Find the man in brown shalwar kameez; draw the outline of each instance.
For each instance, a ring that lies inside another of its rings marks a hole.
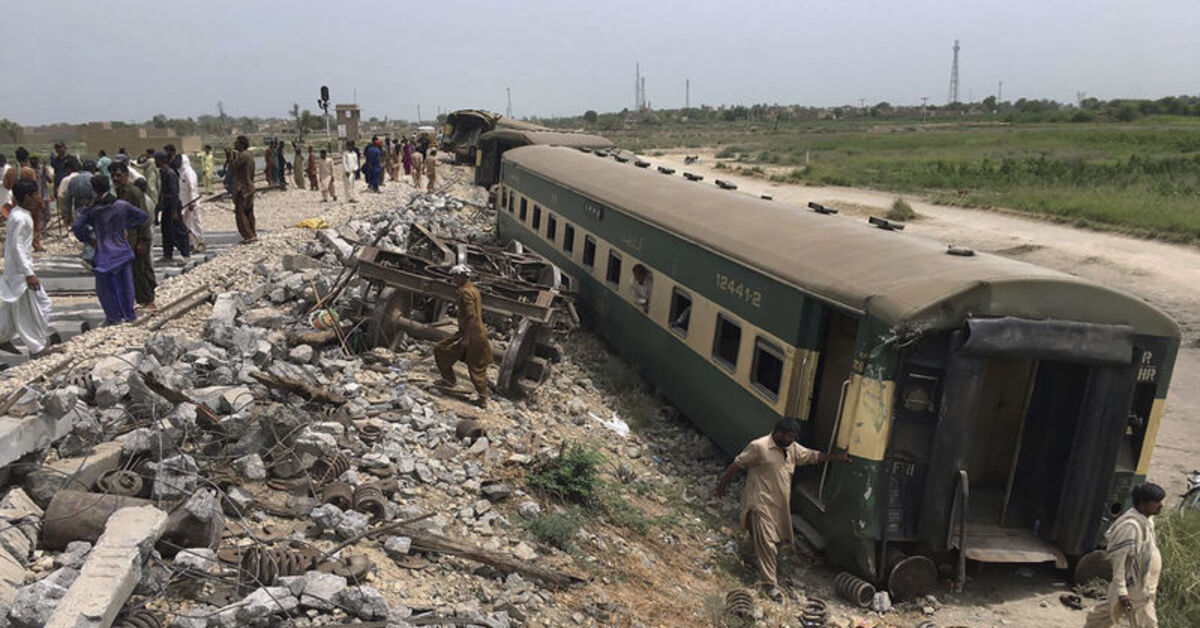
[[[318,164],[314,154],[314,150],[312,146],[308,146],[306,172],[310,185],[311,191],[316,191],[319,189],[318,180]],[[301,184],[300,188],[303,189]]]
[[[458,332],[452,336],[436,343],[434,347],[435,362],[443,378],[439,385],[445,388],[452,388],[458,383],[453,366],[460,360],[466,363],[471,380],[478,395],[476,402],[479,407],[486,408],[488,397],[487,369],[492,363],[492,349],[482,319],[482,299],[478,290],[469,279],[470,268],[461,264],[455,266],[449,271],[458,288],[457,310]]]
[[[257,241],[253,202],[255,187],[254,183],[255,165],[253,156],[249,148],[249,140],[243,135],[239,135],[235,142],[235,147],[237,154],[232,166],[234,174],[234,194],[235,216],[237,228],[244,244],[252,243]]]
[[[148,310],[157,309],[155,296],[157,283],[152,262],[153,220],[145,220],[137,227],[127,232],[127,240],[134,253],[134,257],[131,268],[133,280],[135,301],[140,308]],[[146,195],[143,191],[130,182],[129,168],[122,162],[114,162],[109,167],[117,198],[125,201],[146,212]]]
[[[737,457],[721,477],[715,495],[722,497],[728,484],[739,471],[746,470],[747,474],[740,517],[741,526],[749,532],[755,553],[759,584],[773,600],[782,602],[782,595],[777,586],[777,570],[778,544],[793,546],[793,533],[790,508],[791,482],[796,466],[829,461],[847,462],[849,458],[846,453],[834,454],[808,449],[795,442],[800,429],[799,422],[792,418],[781,418],[770,434],[751,441]]]

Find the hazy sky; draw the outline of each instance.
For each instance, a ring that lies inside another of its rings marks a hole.
[[[953,41],[960,39],[960,98],[978,100],[994,93],[1002,80],[1004,99],[1045,98],[1071,102],[1078,90],[1099,98],[1149,97],[1200,92],[1197,69],[1200,46],[1200,1],[1184,0],[794,0],[786,2],[691,0],[564,0],[552,2],[440,1],[179,0],[133,4],[90,1],[3,1],[5,72],[0,82],[0,116],[26,124],[99,120],[144,120],[159,112],[174,117],[214,114],[219,100],[230,115],[284,116],[293,102],[314,110],[319,84],[330,85],[334,102],[351,102],[355,91],[365,117],[413,118],[460,108],[505,109],[505,87],[511,87],[515,116],[574,115],[586,110],[613,111],[634,105],[634,63],[641,62],[650,104],[664,109],[683,106],[685,78],[691,78],[692,104],[799,103],[818,106],[886,101],[898,104],[946,101]]]

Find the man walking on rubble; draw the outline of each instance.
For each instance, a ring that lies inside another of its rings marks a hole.
[[[1155,605],[1156,595],[1162,564],[1161,556],[1156,543],[1155,526],[1151,517],[1161,512],[1166,493],[1159,485],[1145,482],[1132,490],[1133,507],[1124,512],[1109,528],[1105,535],[1107,543],[1106,551],[1112,566],[1112,577],[1105,601],[1097,605],[1088,615],[1084,628],[1103,628],[1132,625],[1136,628],[1154,628],[1158,626]]]
[[[238,231],[242,238],[242,244],[248,244],[257,241],[257,237],[253,202],[255,190],[254,182],[255,170],[254,158],[249,148],[249,140],[243,135],[239,135],[235,141],[235,147],[237,154],[232,165],[234,181],[234,192],[235,218]]]
[[[174,253],[177,249],[184,262],[190,258],[191,251],[189,244],[187,227],[184,225],[182,213],[183,209],[180,194],[180,176],[172,166],[170,154],[159,150],[155,155],[155,162],[159,169],[161,185],[159,201],[155,213],[161,233],[164,263],[174,263]]]
[[[436,363],[442,377],[439,387],[452,388],[458,383],[453,366],[460,360],[466,363],[470,377],[478,395],[476,403],[480,408],[486,408],[488,397],[487,369],[492,363],[492,349],[482,319],[482,299],[479,291],[469,279],[471,271],[467,265],[459,264],[450,269],[449,273],[453,278],[458,289],[457,310],[458,332],[452,336],[436,343],[433,350]]]
[[[847,462],[849,457],[847,453],[833,454],[806,448],[795,442],[800,430],[799,422],[790,416],[780,419],[770,434],[751,441],[723,474],[716,489],[716,497],[722,497],[729,482],[743,469],[747,472],[740,517],[740,525],[748,531],[754,550],[759,584],[776,603],[783,600],[777,584],[777,570],[778,544],[793,546],[793,532],[790,507],[791,483],[796,466],[832,461]]]

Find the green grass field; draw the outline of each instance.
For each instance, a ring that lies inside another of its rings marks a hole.
[[[817,185],[857,186],[920,195],[938,202],[979,207],[1005,207],[1049,216],[1081,226],[1116,229],[1175,241],[1192,242],[1200,237],[1200,119],[1154,115],[1133,123],[1041,124],[1011,124],[992,122],[920,124],[821,121],[780,125],[776,131],[770,123],[718,122],[665,124],[609,133],[620,146],[641,152],[712,149],[720,158],[753,166],[763,166],[774,180]]]

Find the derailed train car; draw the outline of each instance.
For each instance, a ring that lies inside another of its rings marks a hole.
[[[581,133],[550,131],[528,131],[509,129],[489,131],[480,136],[476,153],[475,183],[486,188],[496,184],[500,180],[501,160],[503,153],[513,148],[530,145],[564,146],[578,148],[594,148],[605,149],[614,147],[612,141],[601,136]]]
[[[1097,548],[1109,523],[1130,504],[1130,489],[1146,476],[1179,343],[1179,328],[1168,316],[1141,300],[1079,278],[1007,258],[958,249],[854,220],[813,213],[632,167],[567,148],[529,146],[505,152],[497,202],[499,235],[522,242],[575,276],[583,311],[596,331],[632,362],[730,456],[786,415],[801,419],[805,446],[848,451],[851,463],[805,467],[797,472],[792,503],[800,532],[825,551],[831,562],[870,580],[884,581],[906,557],[940,555],[989,562],[1055,562],[1060,568]],[[633,267],[649,270],[649,312],[635,306]]]
[[[465,109],[455,111],[448,114],[443,128],[441,148],[445,152],[454,156],[456,162],[470,164],[475,162],[480,136],[496,129],[508,129],[528,131],[544,131],[549,130],[539,125],[509,118],[485,110]]]

